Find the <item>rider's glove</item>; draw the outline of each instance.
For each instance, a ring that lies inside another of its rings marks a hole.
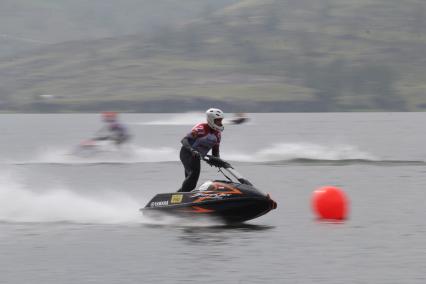
[[[201,158],[201,154],[197,151],[193,149],[191,152],[192,152],[192,156],[197,159],[200,159]]]

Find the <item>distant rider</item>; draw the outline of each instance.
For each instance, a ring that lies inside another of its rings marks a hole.
[[[118,116],[116,112],[102,112],[102,120],[104,121],[105,125],[99,130],[97,135],[93,140],[107,140],[112,141],[118,146],[126,142],[131,138],[126,127],[118,121]]]
[[[219,149],[221,138],[221,133],[224,129],[222,122],[225,114],[219,109],[211,108],[206,111],[207,123],[200,123],[194,126],[189,134],[186,135],[181,141],[182,145],[180,153],[180,158],[185,170],[185,178],[181,188],[177,192],[189,192],[195,188],[200,174],[200,159],[205,156],[212,149],[212,156],[219,157]]]

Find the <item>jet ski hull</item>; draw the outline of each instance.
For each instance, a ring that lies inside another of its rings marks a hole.
[[[181,206],[162,208],[145,208],[143,212],[149,215],[154,212],[146,212],[149,211],[155,211],[181,217],[212,217],[216,219],[219,219],[227,223],[241,223],[261,216],[267,213],[274,208],[273,201],[250,199],[252,200],[243,199],[239,200],[230,200],[219,202],[206,202],[202,204],[193,204],[185,206]]]
[[[261,193],[251,186],[239,184],[215,181],[211,185],[209,190],[196,190],[186,193],[169,193],[156,195],[141,211],[148,216],[154,217],[164,215],[164,214],[187,218],[194,217],[212,217],[228,223],[239,223],[253,219],[263,215],[276,208],[276,202],[272,200],[269,196]]]

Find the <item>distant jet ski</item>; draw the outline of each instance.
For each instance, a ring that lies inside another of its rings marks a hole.
[[[248,180],[243,177],[228,163],[221,159],[210,156],[207,156],[203,159],[210,165],[218,168],[221,173],[225,176],[227,180],[223,180],[207,181],[198,188],[190,192],[178,192],[157,194],[145,207],[140,209],[144,215],[161,218],[165,214],[167,214],[179,217],[203,217],[205,216],[214,217],[227,223],[239,223],[262,216],[277,207],[277,203],[270,198],[269,194],[262,193],[251,184]],[[229,177],[230,175],[234,181]]]
[[[247,122],[249,119],[246,114],[242,113],[236,113],[234,118],[230,119],[229,123],[230,122],[232,124],[241,124]]]
[[[131,137],[126,127],[118,121],[118,116],[116,112],[103,112],[101,115],[104,125],[101,129],[97,131],[94,138],[87,140],[82,141],[74,150],[71,154],[72,155],[83,157],[89,157],[100,154],[107,153],[122,153],[123,147],[124,145],[128,145],[128,141],[129,141]]]

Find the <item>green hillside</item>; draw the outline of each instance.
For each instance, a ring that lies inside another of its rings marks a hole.
[[[0,92],[3,110],[28,111],[96,111],[108,108],[123,111],[179,111],[204,108],[213,104],[234,111],[418,111],[426,108],[426,2],[419,0],[396,1],[392,0],[280,0],[243,0],[235,4],[182,25],[165,26],[149,37],[143,34],[88,41],[76,41],[52,45],[34,52],[0,61]]]
[[[66,41],[96,39],[121,36],[138,33],[152,33],[156,28],[166,25],[175,25],[216,10],[233,3],[238,0],[183,0],[177,1],[171,0],[53,0],[0,0],[0,57],[11,55],[52,44]]]

